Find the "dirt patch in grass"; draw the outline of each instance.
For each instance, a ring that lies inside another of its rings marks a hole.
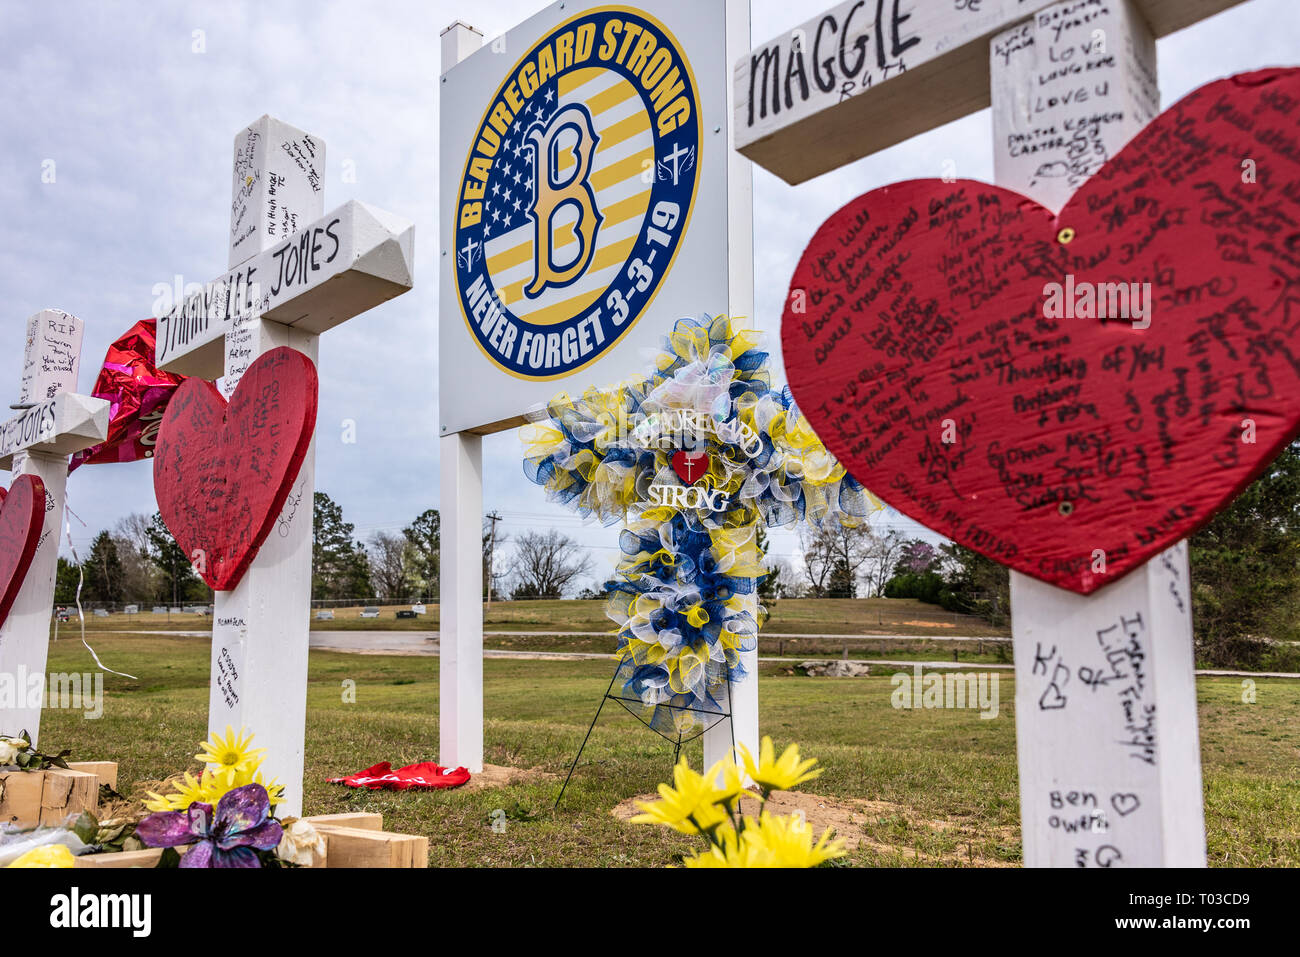
[[[901,804],[864,799],[838,799],[802,792],[777,792],[768,801],[768,809],[775,814],[802,814],[818,837],[829,826],[850,853],[863,846],[882,855],[894,856],[931,865],[957,864],[983,866],[1010,866],[1009,862],[973,853],[974,842],[989,838],[987,827],[979,831],[959,821],[943,820],[928,820]],[[886,842],[872,836],[881,824],[889,826],[901,820],[908,822],[906,830],[914,834],[928,834],[945,839],[941,843],[949,845],[955,841],[961,847],[939,854],[921,850],[905,842]],[[657,799],[658,794],[641,794],[620,803],[610,811],[616,819],[626,822],[640,812],[636,802],[648,803]],[[742,799],[742,811],[749,816],[757,815],[760,801],[756,798]],[[1018,829],[1014,827],[993,828],[1009,841],[1018,839]]]
[[[470,781],[455,790],[462,792],[472,792],[520,784],[539,783],[558,779],[558,775],[538,768],[527,769],[489,764],[485,764],[481,773],[471,775]]]

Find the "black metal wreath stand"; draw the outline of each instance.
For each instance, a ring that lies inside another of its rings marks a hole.
[[[555,802],[554,809],[558,809],[578,763],[603,709],[605,702],[611,700],[616,702],[658,735],[674,744],[672,766],[676,768],[683,744],[687,743],[702,735],[718,722],[714,722],[701,730],[685,737],[679,731],[675,739],[654,728],[641,714],[634,710],[628,700],[611,693],[619,672],[624,663],[620,660],[616,665],[611,681],[603,696],[576,755],[569,769],[564,783]],[[735,736],[731,713],[732,689],[730,674],[726,676],[727,688],[727,711],[714,711],[695,708],[679,708],[675,709],[716,716],[719,720],[726,720],[731,734],[731,742],[733,753],[735,749]]]

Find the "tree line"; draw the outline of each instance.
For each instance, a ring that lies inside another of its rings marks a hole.
[[[1299,441],[1283,451],[1264,474],[1190,540],[1193,609],[1197,661],[1210,666],[1300,671],[1300,445]],[[759,593],[766,604],[781,598],[913,598],[1005,626],[1011,619],[1008,569],[956,543],[933,543],[863,526],[801,531],[802,570],[774,559]],[[399,532],[375,531],[363,542],[328,493],[314,494],[312,596],[316,600],[437,602],[440,581],[440,516],[437,509],[425,509]],[[190,604],[211,602],[211,592],[195,572],[188,558],[157,515],[132,514],[96,536],[80,565],[60,557],[55,602],[72,604],[80,580],[84,603]],[[510,537],[486,519],[483,524],[481,557],[485,599],[600,598],[600,588],[577,589],[594,569],[588,550],[556,529],[528,529]],[[766,549],[766,535],[760,528],[760,548]]]
[[[1197,664],[1209,667],[1300,672],[1300,445],[1299,441],[1285,448],[1263,474],[1189,540],[1194,649]],[[1009,574],[1006,568],[970,550],[954,544],[935,546],[918,539],[903,543],[898,560],[883,592],[886,597],[915,598],[954,610],[977,614],[1000,626],[1010,621]]]
[[[80,585],[82,603],[97,604],[181,605],[210,603],[213,594],[195,571],[188,556],[168,530],[158,512],[150,517],[136,513],[124,517],[110,530],[100,531],[94,538],[87,554],[78,563],[61,556],[58,560],[55,595],[55,604],[73,605]]]
[[[315,493],[312,596],[314,600],[358,600],[367,597],[388,601],[438,601],[440,581],[440,512],[436,509],[426,509],[398,533],[376,530],[364,542],[356,537],[354,524],[345,520],[340,506],[322,492]],[[579,543],[556,530],[526,530],[510,538],[495,523],[485,518],[480,541],[484,599],[571,598],[580,580],[592,570],[591,558]]]

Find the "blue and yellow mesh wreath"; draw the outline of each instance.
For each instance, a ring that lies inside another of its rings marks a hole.
[[[589,389],[577,398],[561,393],[545,408],[549,422],[524,426],[525,475],[547,490],[548,498],[608,524],[625,521],[615,578],[606,583],[608,616],[616,623],[621,663],[615,685],[646,708],[645,722],[663,734],[690,734],[724,710],[719,697],[727,681],[745,677],[741,653],[755,649],[763,612],[756,599],[758,583],[767,572],[757,541],[759,523],[772,527],[797,523],[855,525],[880,504],[827,451],[799,411],[788,388],[775,391],[757,331],[734,329],[728,317],[705,321],[681,318],[666,339],[651,376],[608,389]],[[719,510],[652,504],[649,487],[683,485],[670,463],[677,450],[709,452],[710,468],[695,484],[710,492],[723,491],[727,504]]]

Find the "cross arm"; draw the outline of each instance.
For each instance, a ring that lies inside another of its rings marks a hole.
[[[735,148],[792,185],[800,183],[990,105],[989,41],[995,35],[1035,16],[1059,0],[977,0],[960,9],[938,0],[846,0],[741,57],[733,67]],[[1136,6],[1157,39],[1239,4],[1245,0],[1136,0]],[[1080,4],[1075,19],[1091,16],[1087,5]]]
[[[165,371],[216,379],[224,373],[225,337],[237,317],[253,314],[312,333],[321,333],[412,288],[414,227],[407,220],[352,200],[209,283],[158,321],[158,366]]]
[[[60,455],[69,455],[98,444],[106,440],[109,421],[110,404],[107,400],[74,393],[62,392],[51,399],[37,404],[0,424],[0,469],[12,469],[14,456],[23,451]]]

